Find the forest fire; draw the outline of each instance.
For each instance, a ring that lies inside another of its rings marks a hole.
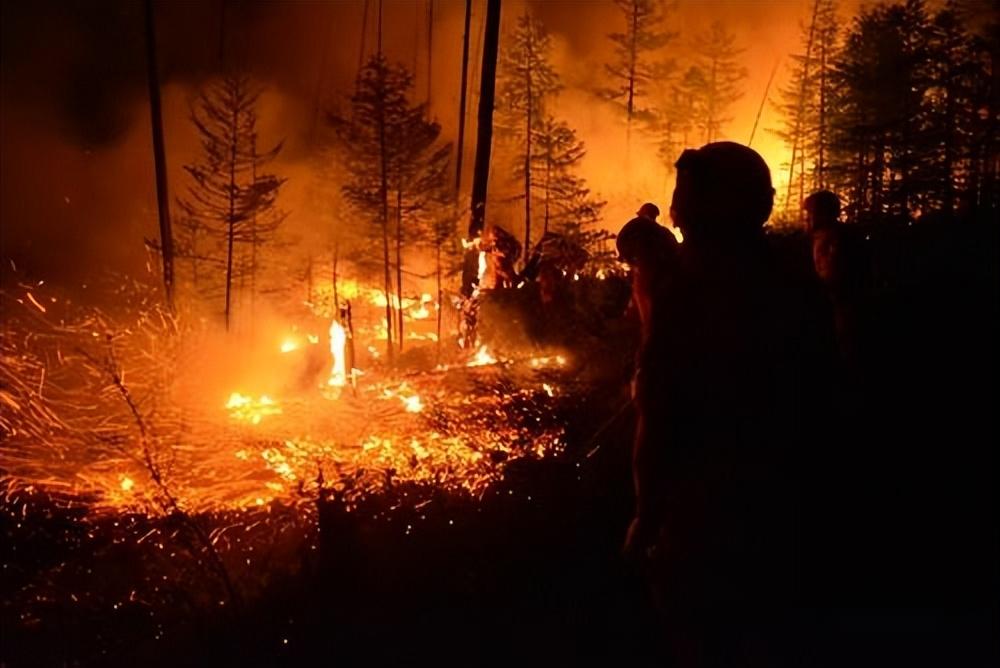
[[[984,643],[996,545],[988,462],[994,433],[997,212],[1000,207],[1000,25],[993,4],[966,0],[803,0],[781,3],[679,0],[348,0],[292,3],[51,0],[0,4],[0,186],[0,582],[0,665],[389,665],[792,664],[798,657],[824,665],[996,665],[965,659]],[[923,641],[939,625],[940,651],[889,652],[891,643]]]
[[[293,487],[321,491],[314,481],[319,470],[325,478],[323,485],[340,484],[332,472],[365,472],[354,493],[374,491],[382,485],[382,471],[393,470],[393,477],[412,480],[433,480],[450,489],[479,493],[502,469],[484,455],[503,451],[504,459],[521,456],[542,457],[561,448],[561,428],[494,417],[519,404],[519,411],[546,413],[556,379],[547,372],[542,383],[531,379],[546,369],[566,364],[561,354],[501,360],[483,344],[461,364],[445,364],[402,378],[390,370],[368,370],[354,391],[325,395],[322,386],[342,390],[356,382],[360,372],[349,361],[349,331],[337,320],[331,321],[328,376],[323,383],[278,393],[232,391],[221,407],[224,421],[201,405],[198,375],[169,359],[199,353],[182,342],[186,335],[171,334],[160,326],[166,322],[140,314],[138,325],[120,325],[131,333],[116,342],[103,361],[100,351],[106,337],[93,335],[91,322],[112,333],[120,326],[96,311],[80,316],[80,323],[48,324],[36,308],[32,328],[49,327],[47,335],[33,337],[27,349],[9,327],[4,338],[5,347],[17,346],[26,402],[35,408],[22,411],[6,427],[8,436],[3,464],[9,489],[58,490],[92,500],[95,511],[141,507],[153,515],[158,512],[153,500],[158,486],[185,491],[178,498],[193,512],[260,507],[260,499],[298,504],[303,500],[292,493]],[[88,387],[114,390],[102,411],[122,417],[110,422],[97,416],[65,412]],[[283,338],[280,348],[282,359],[308,350],[319,340],[310,335]],[[59,449],[87,448],[92,454],[83,460],[60,460],[51,455]],[[493,382],[521,378],[522,390],[490,389]],[[166,457],[172,462],[169,477],[160,473],[157,462]],[[130,402],[158,399],[155,413]],[[181,336],[176,347],[162,348],[169,338]],[[427,294],[419,302],[421,308],[434,305]],[[62,351],[79,349],[81,354],[69,355]]]

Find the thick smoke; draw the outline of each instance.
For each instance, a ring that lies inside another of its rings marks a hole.
[[[2,5],[2,150],[0,154],[2,253],[36,278],[77,282],[106,270],[143,272],[147,262],[142,239],[156,237],[156,205],[146,99],[142,3],[125,0],[110,3],[62,2]],[[261,115],[261,138],[265,144],[284,139],[285,147],[273,169],[290,179],[281,205],[289,211],[288,233],[299,239],[321,238],[325,218],[308,193],[315,183],[310,152],[324,129],[323,114],[349,91],[361,54],[375,49],[378,2],[156,3],[171,198],[182,194],[188,182],[182,166],[197,155],[197,139],[188,120],[189,108],[199,85],[226,67],[246,68],[268,87]],[[605,225],[616,230],[644,199],[668,205],[670,184],[653,146],[639,135],[628,153],[624,148],[624,124],[615,111],[590,96],[611,50],[605,33],[620,29],[621,16],[611,2],[544,1],[527,4],[554,35],[556,65],[567,85],[554,109],[576,128],[589,147],[583,170],[593,190],[609,202]],[[670,16],[670,28],[682,34],[671,48],[681,56],[687,37],[721,17],[738,34],[750,73],[745,96],[735,105],[727,137],[746,142],[772,67],[798,45],[798,21],[806,19],[812,0],[777,3],[683,2]],[[434,0],[430,108],[448,138],[455,137],[464,1]],[[388,55],[415,70],[415,98],[427,96],[427,2],[386,0],[383,4],[383,46]],[[772,108],[766,107],[754,142],[777,173],[783,150],[766,130],[779,122]],[[477,2],[473,17],[472,58],[479,60],[484,3]],[[474,123],[479,64],[472,62],[469,117]],[[503,9],[506,29],[526,5],[506,0]],[[471,165],[472,141],[468,141],[466,166]],[[783,65],[771,91],[782,85]]]

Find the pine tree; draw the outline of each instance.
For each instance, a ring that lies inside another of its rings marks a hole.
[[[834,62],[835,96],[830,121],[832,155],[829,172],[839,190],[849,192],[848,217],[853,220],[875,217],[909,218],[918,199],[914,177],[933,151],[933,140],[922,133],[922,113],[932,81],[929,69],[929,18],[921,0],[908,0],[901,4],[876,6],[861,13],[855,20]]]
[[[744,50],[736,46],[736,37],[726,29],[722,22],[714,21],[708,30],[695,36],[691,45],[692,63],[686,72],[682,81],[682,90],[691,96],[695,119],[694,124],[702,133],[704,142],[708,143],[719,139],[722,129],[731,119],[725,115],[731,105],[743,96],[742,84],[748,75],[746,68],[739,64],[739,59]]]
[[[179,204],[187,218],[189,238],[196,249],[198,236],[207,236],[212,243],[204,252],[211,257],[220,253],[220,264],[224,267],[225,323],[228,331],[232,321],[234,281],[239,275],[237,244],[252,241],[254,249],[270,237],[283,217],[275,208],[280,189],[285,180],[270,174],[257,174],[258,169],[275,158],[283,147],[281,143],[261,154],[257,150],[256,107],[263,89],[244,75],[230,74],[202,90],[190,117],[198,132],[203,155],[199,163],[184,166],[194,181]],[[196,263],[201,250],[197,248],[192,257]],[[200,227],[203,235],[191,225]]]
[[[535,127],[545,116],[545,100],[560,90],[561,84],[558,75],[548,62],[551,46],[550,39],[543,25],[526,13],[518,18],[518,26],[511,38],[511,46],[502,54],[500,66],[500,78],[497,104],[498,124],[512,143],[518,146],[515,157],[515,170],[523,180],[525,247],[530,249],[532,213],[532,158],[534,154],[533,140]]]
[[[825,173],[830,141],[828,128],[829,106],[833,96],[833,57],[837,48],[838,30],[835,0],[815,0],[809,22],[801,26],[802,52],[791,56],[792,62],[791,76],[787,85],[779,91],[779,100],[775,105],[784,120],[783,128],[772,131],[789,147],[791,157],[788,163],[788,185],[785,195],[785,210],[801,216],[801,204],[808,192],[826,187]]]
[[[593,196],[584,179],[576,175],[586,151],[584,143],[577,138],[576,132],[565,123],[550,115],[536,125],[534,136],[535,153],[532,157],[533,183],[537,195],[535,200],[541,202],[543,221],[543,235],[551,230],[563,235],[587,250],[592,252],[598,240],[594,228],[600,221],[602,211],[606,203]]]
[[[940,211],[951,217],[961,203],[962,208],[975,208],[976,156],[984,134],[984,125],[980,110],[985,107],[982,93],[988,85],[987,61],[979,55],[975,37],[965,29],[958,7],[952,1],[934,16],[929,26],[928,64],[931,83],[921,109],[922,135],[930,141],[930,158],[918,164],[912,177],[916,183],[916,206],[923,211]]]
[[[602,98],[615,102],[621,106],[626,115],[627,141],[630,136],[632,123],[637,116],[647,120],[650,116],[650,110],[639,107],[640,98],[647,97],[652,82],[663,75],[662,63],[650,62],[651,56],[670,42],[676,35],[670,32],[659,30],[664,18],[665,7],[662,0],[614,0],[621,11],[625,22],[625,32],[610,33],[607,38],[615,44],[615,61],[605,64],[605,70],[613,85],[599,89],[598,93]]]
[[[330,120],[340,140],[344,165],[349,180],[343,187],[343,194],[357,212],[371,221],[379,231],[386,305],[387,357],[394,360],[394,336],[400,349],[404,332],[401,307],[403,296],[403,244],[419,239],[419,227],[432,219],[439,204],[453,197],[445,191],[451,146],[439,144],[440,126],[426,119],[426,105],[411,106],[407,97],[413,83],[412,75],[402,65],[390,65],[383,55],[375,55],[360,71],[348,116],[331,115]],[[391,278],[395,269],[395,287]]]
[[[690,67],[681,78],[665,76],[660,79],[655,97],[657,104],[652,110],[647,129],[656,140],[657,154],[667,170],[668,175],[674,171],[674,164],[683,148],[691,144],[697,116],[696,97],[704,87],[705,83],[700,69]]]

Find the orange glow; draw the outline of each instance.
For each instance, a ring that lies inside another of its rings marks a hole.
[[[328,385],[332,387],[343,387],[347,382],[346,357],[346,351],[347,333],[344,327],[335,320],[331,322],[330,333],[330,350],[333,362],[330,376],[328,380]]]
[[[265,416],[281,414],[282,410],[275,401],[266,395],[262,395],[256,399],[254,397],[236,392],[232,392],[225,406],[229,410],[231,418],[257,425]]]
[[[497,363],[498,359],[489,353],[486,345],[481,345],[470,361],[466,365],[472,367],[489,365]]]

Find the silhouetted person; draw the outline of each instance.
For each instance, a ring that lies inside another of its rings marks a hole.
[[[869,283],[869,264],[860,238],[839,221],[841,206],[839,197],[831,191],[823,190],[811,194],[803,201],[807,217],[807,228],[810,234],[813,263],[816,275],[825,287],[833,307],[839,349],[842,357],[852,370],[858,371],[861,365],[859,348],[862,337],[865,305]]]
[[[642,205],[636,213],[636,217],[647,219],[656,223],[660,213],[659,209],[654,203],[647,202]]]
[[[666,289],[671,271],[676,270],[676,258],[678,251],[678,243],[670,231],[647,216],[640,216],[629,221],[617,235],[616,244],[620,260],[628,265],[631,271],[632,295],[631,307],[635,308],[639,317],[642,336],[642,346],[645,346],[652,330],[654,304],[660,300],[661,293]],[[651,207],[655,205],[647,204],[642,208]]]
[[[806,276],[794,276],[773,258],[761,228],[771,213],[774,194],[767,165],[754,150],[734,143],[718,142],[681,154],[670,216],[684,235],[677,272],[655,306],[651,332],[643,352],[637,401],[641,427],[633,458],[637,507],[625,545],[626,553],[646,560],[654,596],[664,615],[669,647],[679,665],[775,664],[775,642],[784,636],[780,625],[797,597],[796,524],[797,511],[796,448],[808,447],[809,407],[822,400],[833,344],[820,291]]]

